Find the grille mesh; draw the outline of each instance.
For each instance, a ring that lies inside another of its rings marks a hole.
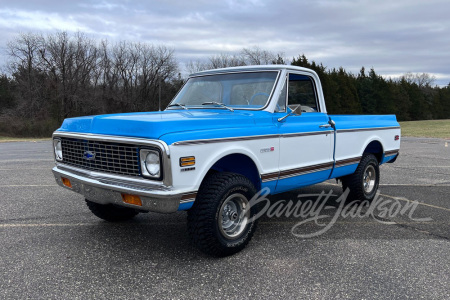
[[[80,168],[117,174],[133,176],[140,176],[139,161],[138,153],[140,149],[136,146],[127,144],[79,139],[69,138],[61,138],[62,143],[63,161],[65,163]],[[86,159],[86,155],[88,156],[93,155],[92,159]]]

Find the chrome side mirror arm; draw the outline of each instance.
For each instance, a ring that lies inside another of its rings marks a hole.
[[[280,118],[276,119],[279,121],[277,122],[281,122],[291,115],[295,114],[296,115],[301,115],[301,105],[296,105],[298,106],[294,106],[296,107],[290,110],[292,111],[290,112],[284,116]]]

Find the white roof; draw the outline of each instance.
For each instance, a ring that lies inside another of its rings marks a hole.
[[[253,65],[249,66],[243,66],[223,68],[208,70],[203,71],[191,74],[190,76],[197,76],[218,73],[238,72],[243,71],[262,71],[266,70],[270,71],[277,70],[288,70],[301,71],[311,73],[317,75],[313,70],[306,68],[289,65]]]

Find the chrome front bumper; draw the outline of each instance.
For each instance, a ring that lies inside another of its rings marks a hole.
[[[123,176],[117,176],[70,167],[62,164],[57,164],[52,170],[58,185],[75,192],[81,194],[88,200],[101,204],[113,204],[126,207],[134,208],[139,210],[163,213],[172,213],[179,209],[180,204],[193,202],[197,193],[175,191],[170,187],[160,184],[152,183],[145,179],[124,178]],[[127,194],[138,195],[142,202],[142,206],[133,205],[123,202],[122,198],[122,194]],[[71,188],[64,185],[62,181],[61,177],[69,179],[72,186]]]

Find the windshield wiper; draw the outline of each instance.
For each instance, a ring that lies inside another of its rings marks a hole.
[[[211,101],[213,102],[205,102],[201,104],[204,105],[218,105],[231,111],[234,112],[234,109],[229,107],[222,103]]]
[[[168,107],[178,106],[186,110],[188,110],[188,108],[183,104],[177,103],[172,104],[168,105]]]

